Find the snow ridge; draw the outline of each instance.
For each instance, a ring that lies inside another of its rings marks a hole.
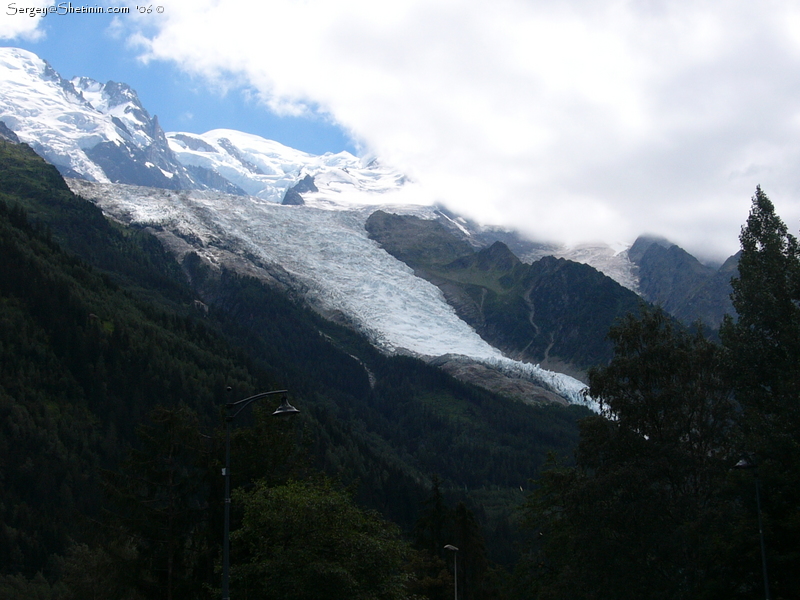
[[[109,181],[102,169],[87,157],[84,150],[104,141],[120,143],[123,139],[110,121],[92,106],[70,82],[63,79],[47,63],[31,52],[14,48],[0,48],[0,69],[3,86],[0,105],[0,119],[22,139],[51,163],[95,181]]]
[[[285,191],[306,175],[311,175],[324,198],[346,198],[351,203],[367,203],[369,196],[399,191],[406,181],[402,174],[373,160],[367,163],[347,152],[317,156],[293,149],[271,140],[234,130],[218,129],[201,134],[174,132],[167,134],[171,150],[183,165],[204,167],[215,171],[253,196],[280,203]]]

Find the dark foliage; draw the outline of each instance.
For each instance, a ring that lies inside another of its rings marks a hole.
[[[257,412],[241,416],[234,431],[234,486],[249,490],[258,479],[281,485],[290,474],[304,478],[315,468],[327,470],[356,491],[356,501],[378,510],[410,532],[433,471],[442,473],[442,490],[476,510],[476,522],[507,535],[509,517],[522,494],[515,490],[540,467],[548,450],[565,454],[576,441],[579,410],[525,406],[458,382],[416,359],[383,357],[356,333],[322,319],[263,283],[226,272],[212,273],[189,256],[180,269],[149,234],[111,225],[94,206],[70,194],[59,175],[24,146],[4,143],[0,145],[0,574],[0,590],[35,597],[91,597],[103,590],[114,597],[199,597],[213,593],[221,537],[220,412],[223,403],[266,389],[289,388],[302,414],[294,434],[285,436],[264,425]],[[264,448],[280,442],[307,454],[276,470]],[[508,538],[486,537],[489,550],[509,547]],[[235,525],[242,515],[234,509]]]
[[[727,316],[720,333],[722,347],[672,324],[660,310],[628,318],[610,332],[616,351],[610,365],[590,372],[590,393],[601,402],[603,414],[583,420],[575,467],[555,465],[544,473],[527,506],[527,525],[539,535],[519,569],[515,589],[520,597],[553,598],[762,598],[793,598],[797,596],[800,559],[798,498],[800,417],[800,248],[761,189],[757,189],[748,223],[742,230],[739,275],[731,281],[737,320]],[[763,521],[763,543],[759,538],[759,521]]]
[[[601,402],[604,414],[583,420],[575,467],[548,470],[529,508],[529,524],[541,531],[541,545],[535,559],[536,583],[541,598],[569,596],[579,598],[700,598],[717,585],[732,593],[725,584],[730,573],[717,563],[721,535],[727,535],[725,481],[736,456],[732,438],[734,408],[731,391],[723,376],[721,349],[698,334],[687,333],[674,326],[662,311],[648,312],[639,319],[631,317],[612,330],[616,356],[608,367],[590,372],[590,393]]]
[[[741,425],[744,437],[742,449],[756,465],[762,490],[768,565],[773,598],[793,598],[800,587],[800,457],[800,245],[774,211],[771,201],[759,187],[756,191],[750,215],[740,237],[742,247],[738,277],[733,280],[733,303],[739,319],[727,319],[720,331],[724,346],[730,351],[730,373],[742,411]],[[749,496],[751,516],[756,510],[752,491]]]

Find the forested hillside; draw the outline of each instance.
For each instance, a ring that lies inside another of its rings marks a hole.
[[[278,487],[291,478],[315,482],[323,471],[351,489],[361,510],[371,508],[398,524],[408,542],[432,493],[451,508],[463,501],[463,511],[453,511],[453,535],[468,530],[486,539],[488,558],[508,565],[515,560],[513,514],[528,480],[537,474],[549,451],[568,457],[577,440],[577,422],[586,409],[525,405],[464,384],[415,359],[381,355],[356,333],[325,320],[258,281],[223,271],[206,270],[190,256],[178,266],[150,235],[109,222],[97,208],[70,193],[60,176],[25,146],[0,141],[0,572],[1,596],[82,597],[91,586],[114,590],[112,597],[153,597],[170,591],[173,597],[216,595],[221,535],[222,406],[262,390],[286,388],[301,413],[298,423],[275,425],[266,406],[237,419],[233,447],[234,487],[251,490],[258,479]],[[441,559],[431,556],[411,569],[421,582]],[[108,572],[109,580],[78,581],[80,572]],[[150,515],[153,498],[170,509]],[[442,593],[443,580],[425,593]],[[302,487],[289,490],[295,498],[304,494]],[[136,574],[135,581],[121,579],[121,573]]]
[[[555,463],[544,474],[527,504],[527,524],[536,534],[529,553],[516,571],[519,597],[542,599],[591,598],[714,599],[797,598],[800,584],[800,462],[800,246],[761,189],[757,188],[748,220],[740,236],[742,246],[737,277],[732,280],[732,302],[739,318],[725,317],[718,344],[706,339],[701,330],[685,331],[660,310],[646,311],[640,318],[628,317],[610,331],[616,353],[609,366],[589,371],[590,392],[601,404],[602,414],[583,419],[575,466]]]
[[[97,208],[70,193],[60,176],[24,145],[0,142],[0,594],[4,598],[200,598],[219,597],[223,506],[224,404],[261,391],[286,388],[301,414],[294,423],[270,418],[275,403],[261,402],[234,421],[232,445],[233,518],[231,588],[236,597],[309,598],[322,589],[335,598],[452,598],[453,575],[444,544],[460,547],[458,588],[462,598],[591,598],[716,599],[796,596],[798,565],[798,414],[800,247],[759,188],[741,238],[742,254],[731,297],[738,317],[724,319],[718,344],[684,328],[657,309],[630,315],[611,328],[612,360],[588,371],[591,393],[601,404],[600,416],[579,407],[531,406],[467,385],[414,358],[383,356],[356,333],[320,317],[260,281],[209,267],[190,253],[179,266],[148,233],[109,222]],[[500,245],[435,267],[456,283],[490,290],[514,289],[519,265]],[[564,282],[577,275],[556,259],[543,265]]]

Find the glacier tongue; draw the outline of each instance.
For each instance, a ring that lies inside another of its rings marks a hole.
[[[174,191],[117,184],[96,184],[78,180],[68,180],[74,192],[98,204],[109,216],[124,222],[153,227],[191,241],[194,251],[215,264],[223,253],[231,253],[255,265],[279,265],[301,284],[308,302],[324,311],[340,311],[378,347],[390,353],[407,352],[425,357],[434,357],[447,354],[463,355],[485,363],[514,377],[528,377],[543,382],[570,401],[587,403],[581,392],[585,385],[567,376],[542,370],[537,366],[510,360],[486,342],[456,314],[437,287],[414,275],[410,268],[390,255],[369,239],[363,225],[375,207],[339,206],[333,211],[329,200],[325,208],[310,206],[283,206],[253,196],[245,197],[206,191]],[[400,211],[427,210],[409,206]]]

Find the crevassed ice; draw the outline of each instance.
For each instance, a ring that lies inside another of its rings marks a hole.
[[[423,356],[462,355],[485,362],[511,375],[532,376],[544,381],[573,402],[587,403],[581,392],[585,386],[575,379],[506,358],[459,318],[437,287],[414,275],[411,269],[380,248],[367,234],[363,224],[372,210],[365,207],[342,207],[338,210],[325,210],[307,206],[282,206],[252,197],[234,196],[210,192],[175,192],[119,185],[94,185],[92,189],[104,189],[94,199],[102,209],[118,219],[143,225],[157,225],[182,235],[189,235],[201,240],[209,253],[219,243],[243,256],[250,255],[265,263],[277,263],[308,287],[308,300],[324,309],[342,311],[378,346],[390,352],[406,350]]]

